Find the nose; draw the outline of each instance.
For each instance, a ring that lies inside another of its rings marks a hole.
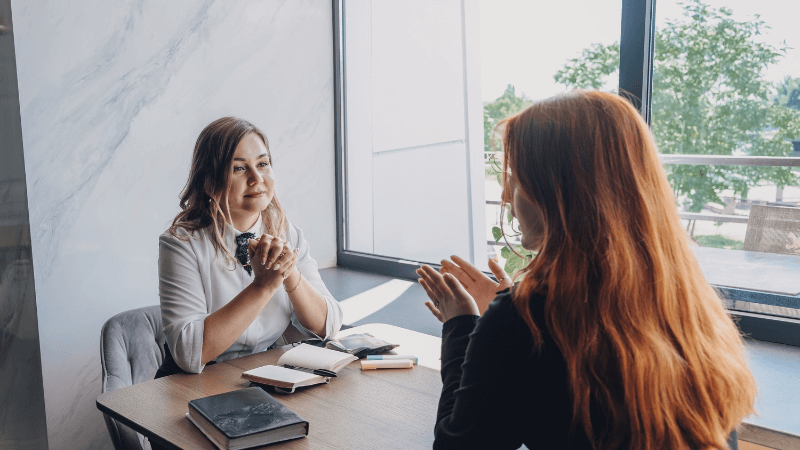
[[[253,186],[263,181],[263,178],[258,171],[253,171],[251,176],[249,180],[249,186]]]

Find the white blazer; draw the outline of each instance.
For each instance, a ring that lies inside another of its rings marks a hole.
[[[169,348],[177,364],[185,371],[191,373],[200,373],[204,367],[201,363],[204,318],[223,307],[254,280],[239,263],[234,268],[230,262],[226,265],[224,255],[217,255],[209,237],[213,229],[209,228],[190,233],[182,228],[178,229],[178,235],[192,237],[188,240],[182,240],[165,231],[159,238],[159,291],[163,328]],[[238,339],[224,352],[214,359],[219,362],[265,350],[279,338],[290,322],[308,337],[318,337],[299,323],[285,288],[281,286],[256,318]],[[299,228],[288,223],[288,240],[291,246],[299,249],[297,267],[309,284],[323,296],[327,305],[326,334],[323,338],[331,338],[338,332],[342,324],[342,310],[321,279],[316,261],[310,256],[309,245]],[[231,254],[235,255],[235,237],[242,234],[226,223],[223,243]],[[249,231],[260,237],[265,232],[260,216],[257,222]]]

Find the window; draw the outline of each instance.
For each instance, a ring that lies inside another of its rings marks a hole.
[[[653,74],[652,126],[688,235],[697,246],[694,250],[709,282],[722,288],[732,309],[791,317],[800,317],[800,169],[800,53],[795,49],[800,43],[793,17],[800,12],[800,7],[773,0],[759,2],[708,0],[703,3],[665,0],[658,3]]]
[[[481,112],[477,81],[476,11],[456,0],[430,2],[422,0],[395,2],[348,0],[341,3],[342,125],[343,212],[342,249],[338,259],[376,270],[386,267],[411,277],[419,262],[432,263],[447,255],[458,254],[479,261],[485,259],[486,245],[476,245],[484,230],[477,226],[483,213]]]
[[[491,131],[499,119],[524,108],[532,98],[547,97],[568,88],[554,79],[569,58],[581,58],[581,50],[600,40],[619,40],[621,0],[588,2],[578,10],[571,5],[536,3],[525,0],[413,0],[398,2],[362,0],[336,1],[338,58],[339,120],[341,219],[339,263],[410,278],[420,262],[433,264],[453,253],[488,271],[488,256],[506,262],[491,230],[502,220],[499,205],[501,188],[492,165]],[[616,73],[617,60],[604,62]],[[615,81],[605,87],[615,89]]]
[[[504,259],[492,231],[503,218],[499,210],[500,187],[491,164],[497,148],[490,145],[496,121],[523,108],[531,100],[574,88],[595,88],[624,92],[650,122],[675,194],[677,207],[704,273],[741,318],[740,326],[756,338],[800,345],[800,254],[800,230],[790,229],[799,219],[786,220],[800,204],[800,49],[794,22],[800,7],[776,0],[753,3],[742,0],[662,1],[655,12],[655,0],[608,0],[563,6],[555,2],[457,0],[386,2],[366,0],[334,0],[336,49],[339,264],[412,279],[419,262],[433,263],[450,254],[465,256],[484,270],[487,257]],[[757,231],[763,244],[757,247],[747,234]],[[784,216],[772,217],[778,207]]]
[[[483,106],[486,214],[486,240],[488,256],[494,258],[510,272],[523,267],[527,261],[514,255],[506,246],[506,239],[498,239],[501,221],[510,246],[520,255],[530,255],[518,243],[515,233],[515,223],[508,223],[509,216],[501,211],[500,203],[501,187],[499,176],[501,157],[501,137],[492,132],[500,120],[525,108],[535,99],[545,98],[566,91],[574,83],[583,78],[583,73],[572,70],[577,62],[598,47],[598,42],[612,42],[611,51],[598,53],[589,64],[593,69],[606,76],[591,83],[592,87],[616,92],[619,63],[620,13],[622,7],[621,0],[608,0],[583,2],[578,9],[573,2],[532,2],[528,0],[481,0],[480,4],[480,58],[481,94]]]

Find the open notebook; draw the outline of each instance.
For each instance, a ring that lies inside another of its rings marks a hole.
[[[306,344],[302,344],[284,353],[279,359],[276,365],[266,365],[244,372],[242,377],[252,382],[273,386],[284,392],[294,392],[295,388],[330,382],[331,377],[336,375],[341,369],[351,362],[359,359],[349,354]]]

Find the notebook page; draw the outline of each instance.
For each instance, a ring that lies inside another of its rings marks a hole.
[[[285,364],[313,369],[321,369],[330,370],[336,372],[348,363],[357,359],[352,355],[345,353],[313,346],[306,344],[302,344],[284,353],[278,360],[279,365]]]

